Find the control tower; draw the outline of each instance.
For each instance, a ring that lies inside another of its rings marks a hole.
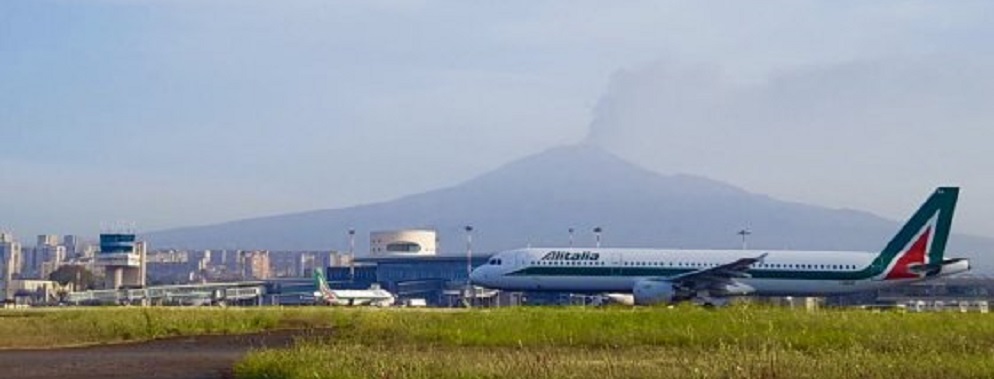
[[[118,289],[122,287],[145,287],[145,269],[146,243],[137,241],[135,233],[105,233],[100,235],[100,252],[97,256],[96,263],[105,269],[105,289]]]

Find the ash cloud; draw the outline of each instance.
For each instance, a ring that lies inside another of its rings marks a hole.
[[[608,90],[595,109],[587,141],[663,172],[688,172],[732,181],[756,191],[802,201],[874,210],[894,218],[903,218],[912,204],[938,184],[963,185],[974,200],[969,211],[961,212],[979,234],[994,227],[994,220],[984,216],[994,214],[994,208],[982,204],[994,204],[994,183],[984,174],[990,141],[994,140],[994,109],[985,104],[994,92],[994,67],[989,59],[931,56],[923,57],[900,57],[780,70],[754,81],[728,74],[724,67],[663,61],[614,74]]]

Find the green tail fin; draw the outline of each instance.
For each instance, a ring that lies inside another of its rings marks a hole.
[[[320,267],[316,267],[313,271],[313,275],[314,285],[317,290],[320,290],[327,286],[327,282],[322,271]]]
[[[954,187],[939,187],[904,225],[885,247],[874,261],[872,266],[877,275],[882,275],[881,279],[904,279],[919,278],[920,274],[913,272],[912,267],[921,265],[940,264],[943,260],[960,188]]]

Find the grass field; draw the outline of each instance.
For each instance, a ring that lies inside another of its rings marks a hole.
[[[936,378],[994,378],[994,315],[949,313],[872,313],[861,311],[826,310],[810,313],[799,310],[742,305],[714,310],[693,307],[659,308],[514,308],[471,311],[321,308],[112,308],[0,311],[0,348],[35,348],[144,340],[170,336],[245,333],[284,328],[333,328],[330,338],[303,340],[290,349],[253,352],[234,367],[240,379],[279,378],[514,378],[636,378],[665,377],[738,378]]]
[[[163,337],[214,334],[241,334],[283,328],[308,328],[333,326],[336,321],[325,308],[149,308],[98,307],[94,308],[62,308],[11,310],[0,310],[0,349],[49,348],[53,347],[149,340]]]
[[[813,313],[775,308],[739,306],[712,311],[692,307],[637,309],[526,308],[456,312],[337,311],[334,316],[336,331],[329,340],[304,342],[291,349],[254,352],[235,367],[236,376],[242,379],[277,378],[508,378],[531,377],[601,378],[697,377],[708,378],[854,378],[877,377],[930,378],[994,378],[994,316],[981,314],[927,313],[873,313],[858,311],[826,310]]]

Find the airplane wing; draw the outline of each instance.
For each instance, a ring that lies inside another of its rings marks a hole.
[[[757,257],[745,258],[739,259],[733,262],[713,267],[706,268],[666,278],[664,279],[681,287],[691,290],[704,290],[721,288],[733,284],[737,278],[747,278],[750,276],[746,272],[753,264],[763,261],[768,254],[765,253]]]

